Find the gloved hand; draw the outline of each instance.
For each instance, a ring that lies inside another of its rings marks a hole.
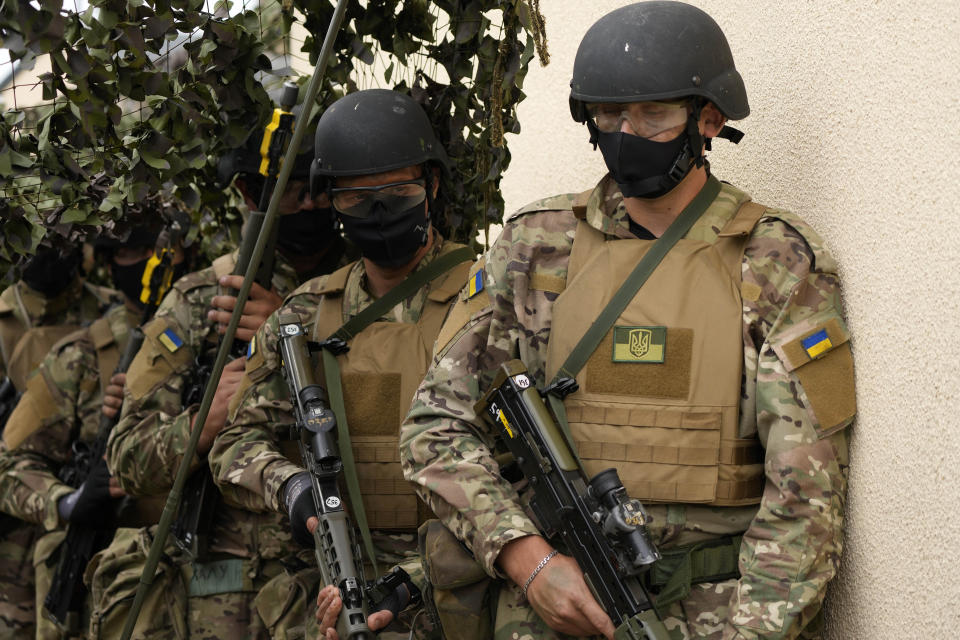
[[[307,527],[307,519],[318,515],[315,508],[310,474],[305,471],[299,473],[292,477],[285,483],[283,491],[283,501],[287,511],[291,525],[291,531],[294,539],[297,543],[306,548],[312,548],[314,544],[313,537]]]
[[[109,520],[114,499],[110,494],[110,474],[104,460],[99,460],[92,470],[90,474],[77,490],[61,498],[58,502],[58,509],[61,519],[67,522],[88,526],[96,526]]]

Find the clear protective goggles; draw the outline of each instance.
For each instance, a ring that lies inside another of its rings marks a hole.
[[[363,187],[331,188],[330,193],[333,206],[341,214],[358,218],[364,218],[369,216],[377,202],[381,202],[390,212],[399,212],[404,211],[424,202],[426,198],[425,179],[420,179]]]
[[[620,131],[625,120],[635,135],[646,138],[651,138],[661,133],[686,123],[689,112],[688,108],[689,100],[678,100],[674,101],[652,101],[628,103],[593,103],[586,105],[590,119],[599,131],[609,133]]]

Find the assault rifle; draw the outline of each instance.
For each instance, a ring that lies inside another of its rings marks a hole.
[[[261,154],[260,172],[265,178],[259,201],[259,210],[251,213],[245,226],[233,275],[245,275],[265,218],[265,212],[276,181],[284,151],[293,130],[294,118],[291,112],[298,96],[298,85],[287,81],[284,85],[279,107],[275,109],[273,117],[265,129],[260,148]],[[197,561],[207,556],[209,539],[213,526],[213,518],[220,495],[208,467],[201,467],[192,474],[185,484],[182,499],[172,531],[176,545]],[[212,353],[198,354],[192,382],[185,387],[183,406],[199,404],[213,368]],[[271,290],[279,225],[274,225],[255,277],[255,282],[267,290]],[[235,358],[243,356],[248,348],[244,341],[234,341],[231,354]]]
[[[80,616],[86,595],[83,577],[87,565],[94,554],[108,545],[113,538],[120,509],[124,505],[121,500],[115,513],[105,514],[101,525],[94,527],[82,526],[74,523],[68,525],[65,539],[60,546],[58,563],[48,592],[44,601],[45,614],[60,626],[70,632],[79,632]],[[145,305],[141,325],[150,319],[171,284],[173,272],[173,246],[178,243],[180,228],[178,223],[174,223],[172,228],[163,232],[157,244],[165,246],[149,260],[144,270],[141,300]],[[62,468],[59,475],[61,480],[78,489],[98,464],[103,464],[109,435],[119,418],[119,413],[112,418],[102,414],[96,439],[90,445],[74,442],[72,462]],[[126,347],[113,373],[125,373],[144,342],[145,337],[139,326],[131,329]]]
[[[512,360],[502,366],[488,392],[475,407],[476,412],[501,431],[502,438],[533,491],[530,505],[545,537],[568,552],[583,571],[587,585],[616,627],[615,640],[669,640],[669,635],[639,577],[661,556],[646,534],[649,518],[640,502],[628,497],[615,469],[604,470],[588,480],[575,454],[520,361]],[[576,381],[565,379],[550,391],[564,396],[576,390]]]
[[[408,604],[417,604],[420,596],[404,570],[398,567],[370,583],[364,579],[361,551],[343,503],[338,484],[344,465],[339,453],[336,440],[337,420],[329,406],[326,391],[315,379],[310,353],[321,348],[331,348],[338,351],[348,348],[340,339],[333,338],[324,346],[308,341],[296,314],[283,314],[279,319],[279,330],[282,371],[288,385],[295,418],[292,435],[297,439],[303,464],[311,477],[313,500],[319,523],[314,532],[315,557],[325,585],[335,585],[339,590],[343,605],[337,623],[337,633],[342,640],[374,640],[376,634],[368,629],[366,620],[370,611],[387,608],[395,613]],[[405,597],[399,596],[403,587]]]
[[[368,629],[366,621],[370,609],[369,597],[365,592],[360,550],[355,540],[341,497],[337,481],[343,470],[343,464],[336,443],[336,419],[328,404],[326,391],[316,381],[305,334],[296,314],[283,314],[278,321],[283,373],[287,381],[295,417],[294,434],[298,440],[303,464],[311,476],[314,504],[320,523],[314,531],[315,555],[325,585],[335,585],[339,590],[343,605],[337,622],[337,633],[342,640],[374,640],[375,634]]]

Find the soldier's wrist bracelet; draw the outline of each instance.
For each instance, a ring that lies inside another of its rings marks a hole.
[[[523,600],[527,600],[527,591],[532,582],[536,577],[545,567],[553,557],[557,555],[558,551],[555,549],[544,557],[533,570],[528,578],[522,588],[522,596]]]

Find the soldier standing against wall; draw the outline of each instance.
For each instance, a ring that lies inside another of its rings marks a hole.
[[[446,170],[447,157],[421,107],[402,93],[374,89],[349,94],[332,105],[318,122],[313,175],[329,194],[347,237],[360,249],[363,258],[325,277],[312,280],[293,293],[257,334],[255,354],[251,355],[226,428],[217,436],[210,460],[226,500],[255,512],[267,512],[264,518],[293,531],[269,540],[262,532],[252,548],[263,557],[297,553],[305,570],[296,575],[280,577],[260,594],[261,613],[277,622],[272,633],[311,621],[318,576],[307,522],[315,514],[311,485],[288,434],[292,416],[288,388],[281,371],[277,330],[282,317],[296,317],[311,340],[322,341],[335,334],[343,335],[350,350],[335,357],[343,380],[344,415],[336,416],[340,425],[348,424],[352,446],[340,441],[341,454],[351,447],[363,505],[351,504],[354,517],[363,508],[380,565],[401,563],[417,583],[420,563],[416,553],[416,527],[428,514],[402,476],[397,455],[398,429],[410,399],[429,362],[432,346],[451,300],[460,289],[473,256],[469,249],[445,240],[432,225],[440,172]],[[384,305],[375,315],[357,327],[359,314],[375,305]],[[370,617],[370,625],[380,627],[391,621],[388,613]],[[331,371],[318,371],[318,379],[329,392]],[[296,603],[288,599],[290,581],[300,584]]]
[[[8,376],[16,390],[22,393],[26,388],[28,374],[33,371],[57,340],[99,318],[111,304],[121,301],[120,295],[111,290],[86,283],[80,275],[81,251],[78,247],[65,256],[50,246],[42,245],[24,267],[22,279],[0,293],[0,372]],[[31,637],[35,632],[33,547],[39,531],[38,526],[0,514],[0,639]]]
[[[176,282],[145,330],[147,340],[128,371],[122,416],[109,441],[107,459],[122,488],[130,495],[163,495],[171,488],[199,406],[199,398],[188,399],[187,391],[196,382],[200,363],[212,361],[236,300],[230,291],[240,288],[244,277],[233,275],[237,261],[236,250],[215,260],[211,267],[187,275]],[[283,569],[269,556],[255,556],[249,542],[251,530],[270,537],[271,531],[262,529],[259,517],[217,502],[213,512],[208,554],[192,559],[169,541],[165,560],[140,613],[134,638],[261,638],[266,636],[253,602],[260,586]],[[341,265],[346,248],[325,198],[311,198],[307,192],[312,151],[301,149],[280,203],[276,254],[270,291],[254,282],[235,339],[248,342],[264,320],[299,283]],[[96,557],[91,587],[94,599],[90,636],[97,639],[119,636],[152,539],[152,530],[120,530],[110,547]],[[225,367],[204,427],[193,469],[200,469],[215,435],[225,424],[227,406],[242,375],[245,358],[237,358]],[[257,173],[259,136],[221,161],[221,178],[227,183],[237,174],[236,184],[253,210],[265,184]]]
[[[610,172],[591,192],[543,200],[514,214],[478,269],[484,290],[462,301],[451,313],[431,369],[420,388],[402,431],[401,454],[406,476],[501,590],[490,604],[495,608],[495,638],[613,635],[613,624],[591,595],[575,562],[542,538],[513,487],[500,474],[495,436],[472,409],[501,363],[519,357],[541,390],[561,375],[575,376],[580,389],[562,402],[571,433],[588,474],[616,466],[630,496],[646,502],[654,519],[650,529],[664,556],[649,583],[672,638],[747,639],[817,637],[821,602],[840,561],[849,426],[855,413],[852,363],[835,264],[818,235],[795,214],[751,203],[748,194],[713,177],[702,154],[714,137],[740,139],[724,122],[748,115],[747,95],[722,31],[706,13],[680,2],[643,2],[620,8],[594,23],[581,42],[574,65],[570,104],[575,121],[585,123]],[[674,224],[682,236],[641,287],[620,295],[624,307],[598,344],[577,344],[638,262]],[[455,596],[443,626],[466,638]],[[430,565],[445,569],[446,557],[429,557]]]

